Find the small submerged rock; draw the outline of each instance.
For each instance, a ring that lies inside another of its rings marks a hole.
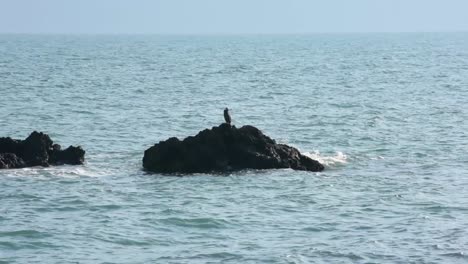
[[[12,139],[9,137],[0,138],[0,169],[19,168],[37,166],[43,166],[68,164],[75,165],[83,164],[84,160],[85,151],[80,147],[69,146],[66,150],[62,150],[60,145],[54,144],[48,135],[41,132],[34,131],[24,140],[20,140]]]
[[[217,127],[203,130],[195,136],[190,136],[181,141],[175,137],[162,141],[145,151],[143,159],[143,166],[147,171],[166,173],[190,173],[221,172],[248,169],[271,169],[290,168],[295,170],[314,171],[322,171],[325,167],[319,162],[301,154],[297,149],[283,144],[278,144],[255,127],[247,125],[240,128],[224,123]]]

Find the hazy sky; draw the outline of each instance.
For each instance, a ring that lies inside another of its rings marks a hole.
[[[468,31],[468,0],[72,0],[0,0],[0,32],[15,33],[160,33],[164,34],[263,33],[359,32],[395,32],[418,31]]]

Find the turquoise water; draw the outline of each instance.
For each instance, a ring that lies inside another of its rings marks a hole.
[[[284,36],[146,36],[0,35],[0,136],[24,138],[33,130],[44,131],[63,146],[80,145],[87,151],[85,165],[0,171],[0,263],[466,263],[468,259],[468,43],[468,33],[426,34],[363,34]],[[228,175],[196,175],[189,177],[172,177],[142,172],[143,151],[157,142],[172,136],[184,137],[223,122],[222,109],[230,107],[234,125],[253,124],[280,142],[292,145],[327,165],[323,173],[311,173],[287,170],[238,172]]]

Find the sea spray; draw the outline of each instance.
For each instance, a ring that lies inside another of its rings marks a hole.
[[[322,154],[317,150],[316,150],[312,152],[303,152],[302,154],[313,159],[318,161],[323,164],[326,168],[333,168],[345,165],[348,161],[348,156],[342,152],[341,151],[337,151],[334,155],[328,155]]]

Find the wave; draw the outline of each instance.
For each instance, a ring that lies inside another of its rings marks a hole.
[[[84,165],[75,165],[77,166],[69,165],[60,165],[62,166],[40,167],[32,167],[17,169],[11,169],[2,171],[2,174],[13,177],[28,177],[32,176],[41,177],[61,177],[65,178],[86,177],[97,177],[110,175],[116,173],[110,169],[104,169],[95,167],[91,167]]]
[[[39,238],[48,237],[52,235],[46,233],[40,232],[36,230],[15,230],[17,231],[12,231],[0,232],[0,237],[18,237],[35,238]]]
[[[341,166],[345,165],[348,161],[348,156],[342,152],[338,151],[333,155],[329,156],[321,154],[318,150],[316,150],[312,152],[303,152],[302,154],[308,157],[318,161],[328,168],[332,168]]]

